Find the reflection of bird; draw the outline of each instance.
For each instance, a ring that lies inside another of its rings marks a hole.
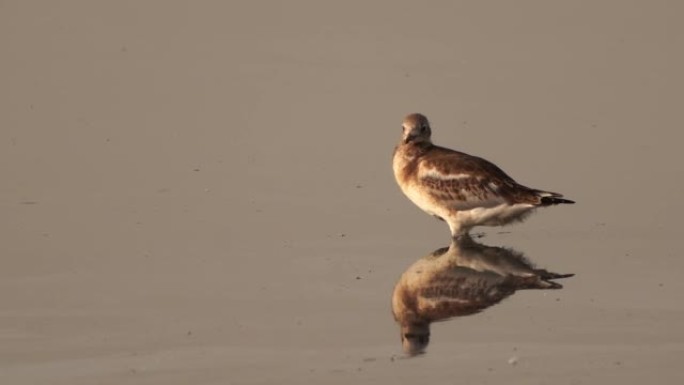
[[[541,269],[536,269],[521,253],[506,248],[485,246],[476,242],[466,235],[453,242],[450,247],[438,249],[429,255],[417,261],[404,272],[395,287],[392,299],[392,308],[395,320],[400,324],[402,343],[405,352],[412,355],[422,353],[429,343],[430,335],[430,323],[458,316],[474,314],[496,304],[519,289],[561,289],[561,285],[550,280],[569,277],[574,274],[557,274]]]
[[[561,194],[530,188],[519,184],[498,167],[484,159],[434,145],[431,141],[431,129],[427,118],[421,114],[411,114],[404,119],[402,140],[395,149],[393,159],[393,168],[395,177],[401,189],[410,200],[424,211],[447,222],[454,238],[468,232],[470,228],[480,225],[489,226],[505,225],[517,220],[522,220],[536,208],[564,203],[575,203],[571,200],[563,199]]]

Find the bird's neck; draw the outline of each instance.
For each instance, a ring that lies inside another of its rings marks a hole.
[[[427,151],[434,146],[428,139],[427,141],[411,142],[401,145],[405,154],[410,157],[419,156]]]

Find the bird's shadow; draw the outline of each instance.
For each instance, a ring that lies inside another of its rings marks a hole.
[[[535,267],[533,263],[521,253],[510,248],[487,246],[474,241],[470,236],[464,236],[455,241],[448,247],[441,248],[418,260],[404,272],[395,286],[392,297],[392,309],[395,319],[400,326],[402,345],[405,353],[412,356],[424,353],[430,341],[430,323],[477,313],[500,302],[518,290],[527,289],[559,289],[563,287],[553,280],[574,276],[571,274],[559,274]]]

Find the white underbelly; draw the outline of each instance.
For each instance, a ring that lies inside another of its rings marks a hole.
[[[485,226],[495,226],[504,225],[514,221],[523,219],[523,217],[531,212],[535,207],[530,204],[511,204],[503,203],[498,205],[490,207],[480,207],[459,211],[454,214],[448,219],[455,220],[463,226],[471,227],[480,225]]]

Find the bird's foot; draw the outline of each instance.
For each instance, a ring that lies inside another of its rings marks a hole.
[[[455,243],[463,243],[461,242],[472,240],[470,234],[466,233],[460,233],[456,234],[453,234],[452,237],[452,242]]]

